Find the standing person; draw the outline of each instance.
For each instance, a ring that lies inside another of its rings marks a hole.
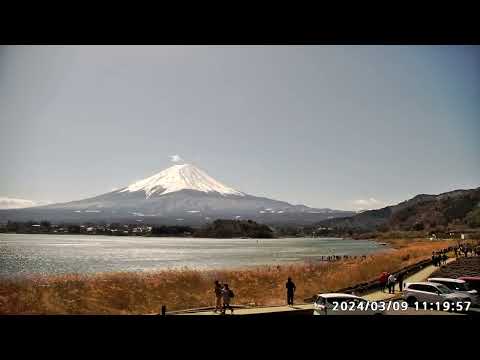
[[[229,289],[228,284],[224,284],[223,291],[222,289],[223,305],[222,314],[225,314],[227,308],[229,308],[231,312],[232,316],[234,311],[230,304],[230,301],[234,296],[233,290]]]
[[[402,272],[398,274],[397,280],[399,283],[399,287],[401,293],[403,290],[403,283],[404,279],[404,275]]]
[[[389,275],[389,273],[387,272],[382,272],[382,274],[380,276],[380,283],[382,288],[382,292],[385,292],[386,286],[387,288],[387,283]]]
[[[221,311],[222,309],[222,288],[218,280],[217,279],[214,283],[214,289],[216,301],[215,309],[214,312]]]
[[[389,294],[394,293],[395,290],[394,289],[396,280],[393,274],[389,274],[391,275],[388,278],[388,282]]]
[[[287,295],[287,304],[289,305],[293,305],[294,299],[294,293],[296,289],[297,288],[289,276],[288,279],[286,283]]]

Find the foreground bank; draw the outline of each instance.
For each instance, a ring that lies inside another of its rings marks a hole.
[[[319,264],[267,266],[238,270],[206,271],[182,270],[163,271],[152,273],[115,273],[96,275],[37,276],[14,280],[0,279],[0,314],[142,314],[156,312],[164,305],[171,310],[210,306],[214,303],[212,284],[215,279],[228,283],[235,292],[235,303],[249,305],[279,305],[285,302],[284,282],[291,275],[297,286],[297,298],[302,299],[319,292],[327,292],[375,279],[383,271],[395,272],[404,267],[430,257],[432,252],[452,245],[451,241],[433,242],[418,241],[406,245],[394,252],[384,253],[350,260]]]

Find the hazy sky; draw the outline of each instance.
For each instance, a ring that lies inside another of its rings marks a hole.
[[[311,206],[347,209],[379,207],[404,200],[419,193],[438,193],[455,189],[480,187],[480,46],[442,46],[214,46],[131,46],[127,47],[109,46],[21,46],[0,48],[0,197],[56,202],[79,199],[104,193],[155,173],[173,164],[170,156],[177,155],[207,171],[213,177],[243,192]]]

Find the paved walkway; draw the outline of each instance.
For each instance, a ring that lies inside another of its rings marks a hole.
[[[262,307],[242,308],[234,310],[234,315],[253,315],[257,314],[280,313],[310,310],[313,310],[313,304],[297,304],[293,306],[280,306]],[[439,268],[432,265],[430,265],[404,279],[404,282],[413,282],[424,281],[434,272]],[[401,293],[399,291],[398,285],[396,285],[396,294],[389,294],[388,292],[376,291],[368,294],[362,295],[362,298],[372,301],[390,300],[391,299],[398,298]],[[175,315],[220,315],[210,310],[203,310],[205,311],[178,313]],[[447,260],[447,264],[455,261],[454,257]],[[230,311],[228,309],[226,315],[230,315]]]
[[[424,281],[439,268],[432,265],[430,265],[417,272],[409,276],[404,279],[404,283],[411,282],[419,282]],[[398,283],[395,287],[396,294],[389,294],[387,289],[385,293],[379,290],[368,294],[362,295],[362,297],[368,300],[373,301],[387,300],[392,298],[397,297],[401,294],[400,291]],[[456,260],[454,258],[449,258],[446,263],[448,264]]]
[[[309,310],[313,309],[313,304],[298,304],[300,305],[288,306],[281,306],[261,307],[243,308],[234,310],[234,315],[246,315],[265,314],[274,313],[293,312],[297,312],[300,310]],[[175,315],[220,315],[218,312],[216,313],[212,311],[200,311],[202,312],[186,313],[179,313]],[[227,310],[226,315],[230,315],[230,310]]]

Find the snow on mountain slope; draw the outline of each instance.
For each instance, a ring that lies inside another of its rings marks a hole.
[[[144,191],[147,199],[154,194],[162,195],[183,190],[194,190],[207,193],[214,192],[223,195],[230,195],[245,196],[245,194],[227,186],[217,181],[198,168],[190,164],[177,164],[143,180],[138,181],[119,191],[120,192],[131,192]]]

